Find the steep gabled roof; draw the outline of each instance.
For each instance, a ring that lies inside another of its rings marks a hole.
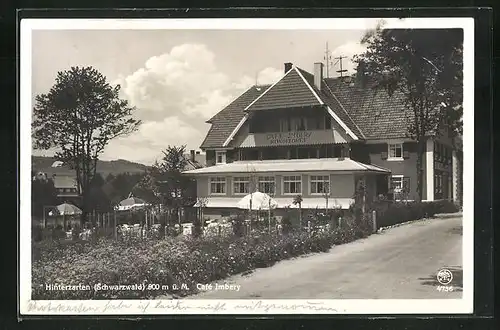
[[[317,96],[305,80],[297,68],[291,68],[283,77],[270,87],[245,108],[245,111],[257,111],[296,107],[313,106],[322,105],[322,101]]]
[[[234,130],[245,114],[244,110],[249,104],[271,86],[269,84],[264,86],[253,86],[241,95],[221,111],[211,118],[207,123],[211,123],[212,125],[203,142],[200,148],[204,149],[214,147],[221,147],[232,132]]]
[[[236,133],[248,117],[248,112],[291,107],[325,105],[332,116],[346,131],[354,139],[382,139],[401,138],[406,136],[408,124],[408,117],[412,113],[406,108],[401,95],[389,96],[385,91],[374,88],[374,84],[368,81],[362,86],[350,77],[323,79],[321,90],[314,86],[314,75],[295,66],[274,85],[262,86],[259,91],[255,85],[248,90],[228,106],[209,120],[212,125],[201,148],[215,148],[225,146]]]
[[[348,115],[344,111],[342,106],[337,100],[332,93],[328,94],[322,93],[314,86],[314,76],[304,70],[294,67],[285,74],[282,78],[272,85],[259,96],[244,109],[246,113],[229,135],[221,147],[227,147],[242,126],[255,111],[262,111],[268,109],[276,109],[291,108],[303,106],[326,106],[328,112],[333,118],[345,131],[352,139],[359,140],[360,132],[355,124],[353,124]],[[340,113],[350,124],[346,124],[337,113]],[[264,100],[261,104],[258,103]],[[354,133],[356,130],[358,134]]]

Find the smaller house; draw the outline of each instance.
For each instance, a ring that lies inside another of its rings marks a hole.
[[[58,199],[62,202],[67,201],[71,201],[76,202],[80,199],[80,195],[78,191],[78,185],[75,176],[53,174],[52,177],[57,194]]]
[[[190,150],[190,154],[185,154],[184,156],[187,162],[187,165],[185,169],[186,171],[191,170],[202,168],[206,166],[206,155],[201,153],[200,151]]]

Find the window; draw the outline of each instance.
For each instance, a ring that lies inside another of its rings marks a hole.
[[[282,132],[297,131],[303,131],[308,129],[307,120],[305,117],[294,117],[290,118],[281,118],[280,121],[280,131]]]
[[[330,183],[329,176],[327,175],[325,176],[310,176],[310,193],[313,194],[320,194],[329,193]]]
[[[306,119],[303,117],[293,117],[291,121],[291,129],[294,131],[302,131],[306,130]]]
[[[439,173],[434,175],[435,185],[434,190],[435,188],[435,194],[440,195],[436,198],[441,198],[440,194],[442,194],[443,190],[443,175],[440,171]]]
[[[332,151],[332,157],[335,158],[339,158],[344,156],[344,146],[340,145],[334,145],[332,148],[331,153]]]
[[[250,179],[249,177],[234,177],[233,182],[234,194],[247,194],[249,193]]]
[[[226,181],[225,177],[213,177],[211,178],[210,179],[210,193],[213,194],[217,194],[224,195],[226,192]]]
[[[324,145],[322,145],[319,149],[319,158],[327,158],[328,156],[328,146]]]
[[[222,164],[226,163],[226,152],[221,151],[217,151],[216,154],[216,164]]]
[[[274,195],[275,193],[275,178],[271,176],[262,176],[264,177],[259,177],[259,191],[270,195]]]
[[[313,130],[323,130],[325,126],[325,121],[324,117],[311,117],[307,119],[308,129]]]
[[[280,121],[280,132],[286,132],[290,131],[290,123],[289,118],[281,118]]]
[[[403,176],[392,176],[391,179],[391,189],[392,189],[394,193],[398,193],[402,192],[403,186]]]
[[[389,161],[391,159],[403,159],[403,144],[401,143],[397,143],[399,144],[389,144],[388,157]]]
[[[391,177],[391,188],[394,194],[395,199],[401,199],[407,195],[410,191],[410,179],[409,177],[405,177],[401,175],[395,175]]]
[[[284,176],[283,179],[283,194],[301,194],[302,189],[301,188],[301,177],[300,175],[298,176]]]

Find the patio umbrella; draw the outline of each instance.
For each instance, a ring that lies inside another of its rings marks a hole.
[[[82,214],[82,210],[77,207],[74,205],[68,203],[59,204],[56,208],[59,214],[63,216],[63,228],[66,232],[66,216],[68,215],[72,216],[73,215],[77,215]]]
[[[142,207],[146,205],[145,201],[139,198],[134,197],[130,197],[128,198],[123,200],[114,208],[119,211],[130,210],[134,208]]]
[[[251,194],[249,194],[244,197],[237,203],[237,207],[241,209],[252,210],[267,210],[276,208],[278,205],[277,201],[275,200],[267,194],[258,191]]]
[[[75,215],[82,214],[82,210],[77,207],[77,206],[67,203],[62,203],[64,204],[61,204],[56,207],[59,214],[64,216],[67,215]]]

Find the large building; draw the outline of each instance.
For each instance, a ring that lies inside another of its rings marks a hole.
[[[323,63],[315,63],[313,74],[285,62],[285,71],[283,77],[273,85],[253,86],[207,122],[212,124],[200,148],[206,152],[206,167],[185,172],[197,179],[197,195],[207,197],[205,214],[212,217],[225,216],[234,211],[237,203],[244,195],[255,190],[271,194],[278,203],[278,209],[294,206],[292,202],[295,196],[302,195],[302,208],[348,208],[353,201],[353,197],[359,180],[365,180],[368,199],[374,198],[379,194],[389,193],[397,198],[416,199],[417,165],[417,144],[407,136],[407,117],[412,114],[397,95],[390,97],[386,92],[374,88],[360,67],[356,76],[337,78],[323,78]],[[423,200],[451,199],[461,201],[461,148],[445,133],[438,136],[432,135],[428,137],[423,155]]]

